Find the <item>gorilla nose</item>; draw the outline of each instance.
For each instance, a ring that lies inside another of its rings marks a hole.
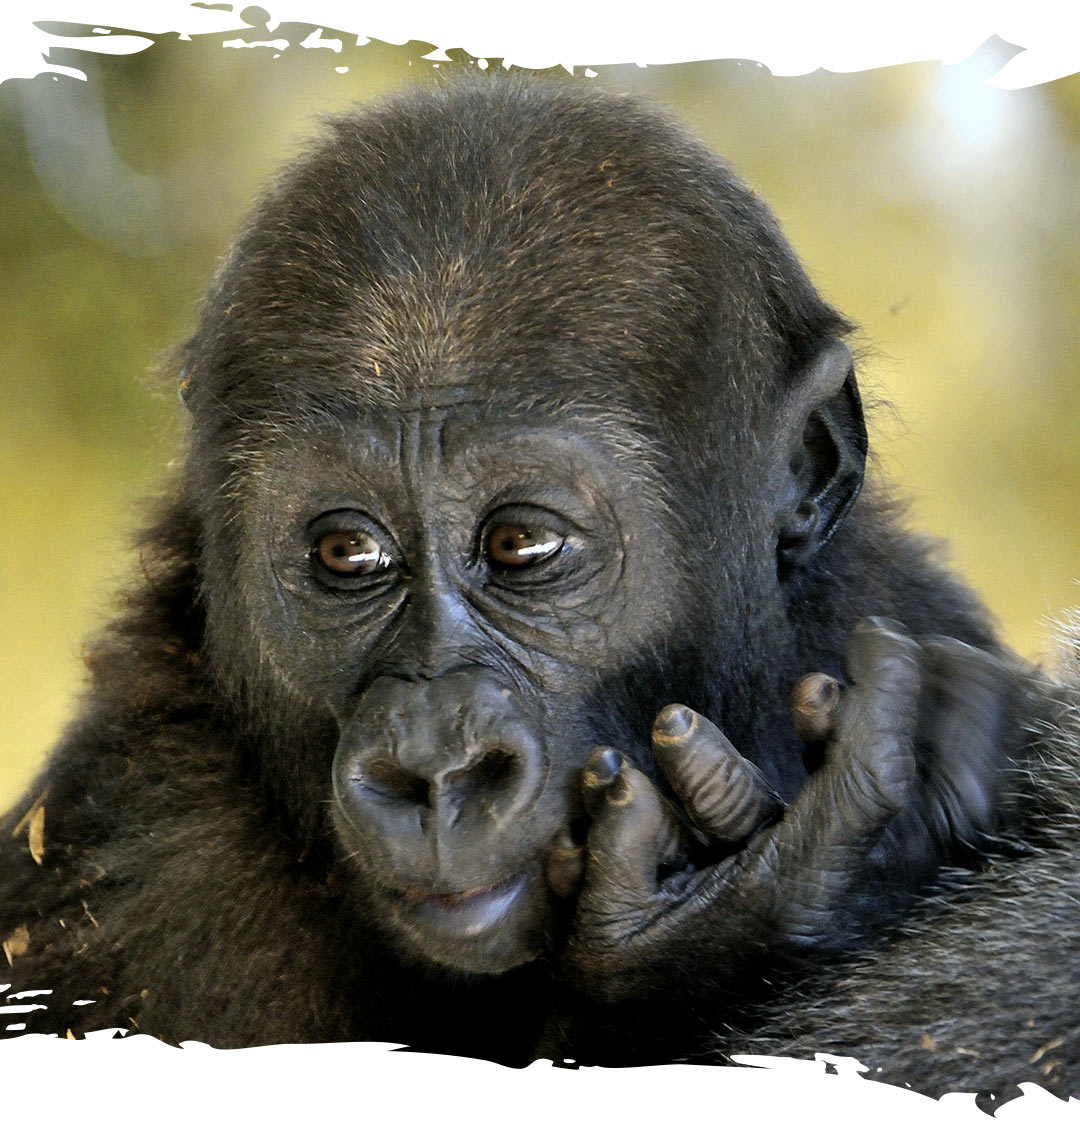
[[[457,805],[476,804],[492,809],[501,797],[513,790],[527,752],[497,744],[489,748],[479,747],[471,758],[458,767],[420,773],[406,768],[392,758],[378,757],[361,766],[366,785],[386,798],[436,809],[441,801]]]
[[[334,768],[335,797],[356,834],[382,853],[413,853],[422,840],[464,853],[491,854],[492,839],[511,823],[524,826],[541,798],[547,773],[547,757],[542,737],[515,694],[486,669],[464,669],[433,680],[409,681],[387,676],[378,678],[360,700],[354,715],[343,729]]]

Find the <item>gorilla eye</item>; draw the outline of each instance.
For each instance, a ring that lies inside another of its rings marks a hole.
[[[375,538],[367,532],[358,529],[349,531],[333,531],[319,537],[315,545],[313,555],[321,565],[334,574],[344,576],[359,576],[372,574],[387,569],[393,561]]]
[[[518,568],[534,565],[552,557],[562,548],[566,541],[565,537],[550,529],[541,526],[512,523],[501,523],[491,529],[486,538],[485,553],[489,562],[497,566]]]

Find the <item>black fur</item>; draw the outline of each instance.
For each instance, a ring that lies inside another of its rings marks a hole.
[[[373,681],[440,677],[455,662],[494,668],[541,731],[564,730],[579,772],[592,745],[614,743],[655,780],[646,734],[655,712],[675,699],[712,718],[787,802],[806,782],[803,749],[786,718],[791,684],[811,668],[841,675],[850,630],[869,614],[994,650],[996,642],[983,610],[870,486],[812,549],[777,554],[777,509],[788,502],[765,476],[782,421],[816,355],[850,328],[816,293],[766,209],[714,156],[648,107],[573,87],[488,82],[410,96],[339,120],[259,204],[214,283],[183,361],[184,396],[194,419],[188,458],[176,491],[140,544],[141,578],[88,658],[92,679],[82,712],[26,798],[0,823],[0,935],[7,935],[14,989],[53,987],[48,1010],[28,1030],[131,1026],[168,1039],[232,1045],[371,1038],[524,1063],[553,1030],[590,1021],[559,968],[566,918],[548,920],[540,959],[489,976],[442,967],[387,933],[379,897],[402,887],[346,851],[330,812],[334,750]],[[349,649],[342,608],[309,627],[272,550],[303,505],[294,482],[355,444],[353,427],[426,409],[434,402],[548,419],[553,432],[586,431],[607,449],[645,513],[629,530],[658,537],[642,576],[607,598],[623,616],[568,646],[558,638],[589,624],[563,615],[529,646],[469,631],[438,652],[439,605],[393,626],[391,640]],[[824,1048],[890,1067],[885,1077],[935,1085],[1032,1077],[1059,1091],[1079,1089],[1067,893],[1076,831],[1075,732],[1045,737],[1045,755],[1000,797],[1013,835],[1029,837],[1032,855],[1003,860],[961,890],[949,889],[858,966],[808,974],[805,959],[754,979],[749,998],[701,963],[640,970],[641,994],[692,977],[710,1008],[684,1013],[680,1032],[644,1012],[621,1061]],[[886,832],[877,854],[908,892],[942,864],[983,861],[946,832],[935,843],[907,827]],[[892,921],[897,907],[877,872],[855,887],[857,940]],[[44,807],[44,856],[28,846],[35,802]],[[466,875],[425,887],[434,898],[483,881]],[[1040,944],[1054,954],[1045,985],[1029,968]],[[567,1048],[588,1059],[589,1028]]]

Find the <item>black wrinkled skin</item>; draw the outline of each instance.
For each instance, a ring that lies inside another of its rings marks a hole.
[[[603,926],[575,921],[573,857],[605,797],[669,785],[649,746],[654,715],[676,701],[711,719],[755,769],[732,764],[745,824],[770,823],[823,777],[787,717],[792,685],[812,669],[843,677],[850,633],[863,617],[889,618],[904,637],[944,636],[1000,654],[984,610],[861,474],[866,442],[853,378],[842,370],[847,322],[819,298],[766,208],[710,153],[647,106],[577,87],[488,80],[405,97],[339,118],[259,203],[210,289],[180,373],[193,428],[183,471],[140,544],[141,569],[114,624],[92,647],[84,706],[29,793],[0,823],[0,937],[26,932],[30,946],[10,959],[12,990],[53,987],[47,1011],[28,1016],[28,1031],[122,1027],[229,1048],[272,1042],[374,1039],[522,1064],[539,1052],[615,1064],[764,1053],[848,1052],[927,1092],[1030,1080],[1080,1094],[1076,953],[1077,733],[1072,688],[1020,692],[1030,746],[1007,725],[974,726],[969,763],[945,768],[957,701],[925,640],[916,658],[929,687],[894,769],[876,745],[882,712],[845,713],[843,738],[884,776],[878,827],[856,831],[836,869],[815,870],[818,825],[777,859],[766,836],[665,846],[679,908],[639,945],[617,893],[582,892]],[[393,563],[361,589],[318,570],[311,537],[343,511],[358,513]],[[485,531],[508,510],[520,522],[550,512],[564,547],[550,566],[507,578],[484,556]],[[519,910],[482,938],[423,924],[445,901],[523,878]],[[807,912],[776,933],[773,877],[796,854],[806,863]],[[633,771],[582,796],[582,770],[597,745],[615,746]],[[25,818],[38,799],[45,805],[45,855],[31,856]],[[618,988],[607,988],[597,935],[611,924]],[[743,871],[732,916],[723,912],[728,870]],[[720,895],[714,910],[689,911],[688,889]],[[1006,664],[991,664],[991,696]]]

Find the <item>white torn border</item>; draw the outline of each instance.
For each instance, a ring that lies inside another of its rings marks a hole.
[[[759,61],[775,75],[796,76],[823,69],[842,73],[918,61],[956,62],[968,57],[993,34],[1023,49],[988,80],[991,85],[1013,90],[1080,72],[1080,3],[1070,0],[906,0],[903,5],[879,5],[870,0],[752,0],[738,6],[713,0],[666,0],[662,7],[568,0],[531,3],[425,0],[360,5],[356,0],[269,0],[257,6],[270,15],[263,34],[250,35],[253,25],[240,16],[251,9],[243,2],[204,8],[182,0],[28,0],[16,14],[5,14],[0,50],[0,80],[50,72],[85,78],[77,68],[47,61],[51,48],[60,46],[99,53],[132,53],[152,47],[152,37],[176,32],[185,37],[242,33],[222,46],[287,50],[290,42],[272,35],[285,22],[312,26],[313,34],[300,47],[330,47],[335,33],[348,33],[361,45],[373,38],[396,45],[416,40],[435,45],[429,60],[445,59],[449,48],[462,48],[474,57],[532,69],[589,67],[628,63],[643,65],[718,59]],[[73,38],[42,32],[35,21],[92,26],[101,34]]]
[[[32,1035],[0,1041],[0,1101],[6,1120],[66,1119],[89,1122],[214,1120],[239,1108],[245,1118],[276,1121],[346,1114],[359,1121],[520,1123],[602,1120],[624,1125],[676,1121],[746,1121],[911,1122],[987,1122],[970,1093],[952,1093],[939,1100],[861,1078],[858,1062],[819,1054],[813,1061],[739,1056],[745,1067],[669,1066],[648,1068],[563,1070],[541,1062],[519,1071],[476,1060],[396,1052],[384,1044],[282,1045],[222,1053],[197,1043],[175,1051],[144,1035],[117,1040],[101,1031],[78,1043]],[[0,81],[51,73],[86,80],[82,70],[48,60],[54,46],[103,54],[130,54],[151,48],[160,35],[220,35],[223,48],[286,50],[291,44],[273,33],[284,21],[312,28],[299,47],[324,49],[328,66],[339,62],[343,35],[395,44],[417,41],[433,44],[432,64],[456,46],[476,57],[534,69],[733,58],[760,62],[775,75],[794,76],[820,69],[848,72],[916,61],[958,62],[993,35],[1023,49],[987,81],[1005,90],[1031,86],[1080,71],[1080,4],[1055,0],[994,2],[990,0],[906,0],[902,7],[838,0],[796,3],[759,0],[735,10],[714,0],[667,0],[659,17],[646,7],[562,0],[526,5],[428,0],[379,5],[343,0],[269,0],[259,5],[270,17],[265,26],[240,18],[246,3],[208,8],[177,0],[33,0],[1,16]],[[1005,1122],[1080,1123],[1080,1101],[1064,1102],[1027,1083],[1022,1096],[1002,1107],[996,1118]],[[67,37],[42,31],[35,22],[80,24],[93,34]],[[38,1005],[9,1005],[12,1017]]]
[[[661,1067],[562,1069],[542,1061],[520,1070],[478,1060],[399,1051],[385,1043],[279,1045],[224,1052],[193,1042],[178,1051],[142,1034],[117,1040],[106,1030],[79,1042],[26,1036],[0,1042],[0,1072],[4,1077],[2,1103],[6,1121],[69,1120],[88,1125],[130,1121],[180,1122],[230,1120],[239,1109],[243,1120],[295,1122],[318,1120],[484,1125],[561,1125],[565,1122],[606,1122],[615,1125],[662,1125],[673,1122],[804,1122],[947,1125],[986,1125],[973,1093],[953,1093],[936,1100],[912,1091],[859,1078],[858,1063],[821,1054],[813,1060],[752,1058],[756,1066],[722,1068],[676,1064]],[[1080,1101],[1064,1102],[1032,1084],[1024,1084],[1022,1096],[1005,1104],[995,1118],[1006,1123],[1075,1124],[1080,1118]]]

